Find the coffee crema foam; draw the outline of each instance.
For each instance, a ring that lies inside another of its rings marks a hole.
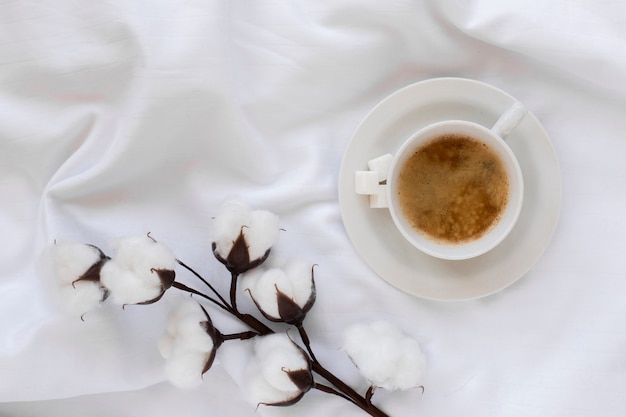
[[[478,239],[498,223],[507,204],[509,192],[509,181],[504,165],[496,153],[486,144],[479,140],[469,136],[456,134],[446,134],[434,138],[418,147],[402,166],[399,174],[397,190],[400,206],[404,216],[412,227],[419,232],[441,243],[450,244],[462,244]]]

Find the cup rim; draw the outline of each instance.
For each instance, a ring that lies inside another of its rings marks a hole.
[[[517,158],[506,142],[486,127],[474,122],[459,120],[447,120],[428,125],[409,136],[395,153],[389,171],[387,186],[387,198],[389,211],[396,227],[408,242],[421,251],[432,256],[447,260],[462,260],[477,257],[491,250],[504,240],[516,224],[523,205],[524,187],[523,176]],[[509,196],[507,204],[498,223],[482,236],[469,242],[454,244],[449,244],[438,242],[415,230],[405,219],[397,202],[397,196],[394,191],[399,171],[413,149],[443,134],[464,134],[486,143],[496,152],[505,165],[509,179]]]

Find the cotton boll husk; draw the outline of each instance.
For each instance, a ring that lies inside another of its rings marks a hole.
[[[178,387],[187,389],[197,387],[202,381],[202,377],[201,373],[207,357],[207,353],[192,351],[185,351],[183,352],[173,352],[165,364],[165,371],[168,378],[172,384]]]
[[[92,266],[100,260],[101,256],[99,250],[92,246],[84,244],[67,242],[69,243],[57,243],[50,248],[49,253],[58,280],[63,283],[70,284],[82,275]]]
[[[251,213],[250,223],[250,227],[242,229],[248,245],[249,255],[251,260],[258,259],[264,256],[267,250],[271,248],[277,239],[279,228],[279,220],[278,216],[268,211],[262,210],[256,210]]]
[[[99,306],[104,294],[100,284],[96,282],[86,281],[82,281],[74,284],[74,286],[70,285],[64,286],[59,290],[60,302],[64,310],[69,313],[75,315],[81,315]]]
[[[120,304],[133,304],[152,299],[158,296],[162,290],[160,282],[157,277],[157,281],[147,282],[139,277],[133,272],[119,266],[116,261],[111,260],[104,264],[100,273],[101,281],[104,286],[110,290],[113,302]],[[155,277],[158,274],[154,273]]]
[[[234,241],[241,231],[243,225],[249,226],[251,215],[251,209],[240,201],[236,200],[229,200],[222,204],[214,221],[214,239],[218,252],[225,257],[226,257],[232,248]]]

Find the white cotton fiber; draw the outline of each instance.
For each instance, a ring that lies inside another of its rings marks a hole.
[[[189,389],[194,388],[201,384],[202,380],[202,369],[206,361],[206,353],[194,351],[186,351],[172,356],[166,361],[165,368],[166,375],[171,383],[177,387],[185,389]]]
[[[304,306],[309,300],[314,289],[312,278],[312,264],[301,258],[292,258],[285,264],[284,269],[285,273],[289,278],[291,290],[289,294],[300,307]]]
[[[391,390],[404,390],[419,386],[426,364],[426,359],[417,341],[406,336],[395,326],[385,321],[378,321],[369,325],[354,325],[346,330],[343,348],[364,376],[374,386]]]
[[[261,276],[266,270],[261,266],[247,271],[241,275],[239,279],[239,283],[241,287],[244,292],[248,293],[253,290],[258,280]]]
[[[200,325],[200,322],[206,320],[202,318],[192,317],[186,317],[179,323],[178,332],[178,340],[182,347],[187,350],[193,350],[197,351],[208,352],[213,348],[214,344],[213,340]]]
[[[158,342],[158,348],[159,352],[164,359],[169,359],[171,356],[174,348],[175,338],[168,332],[164,333]]]
[[[270,249],[277,239],[279,228],[279,219],[277,215],[265,210],[256,210],[251,213],[250,227],[243,229],[248,247],[250,258],[252,260],[258,259],[264,256],[268,249]]]
[[[95,308],[98,307],[102,300],[104,293],[98,282],[82,281],[74,284],[74,286],[70,285],[63,286],[59,289],[60,301],[61,305],[66,312],[75,315],[82,315]]]
[[[79,243],[56,243],[50,249],[49,254],[52,260],[54,271],[60,283],[70,284],[76,280],[88,270],[93,265],[99,261],[101,256],[99,250],[92,246]]]
[[[111,244],[115,251],[114,259],[120,265],[130,270],[137,272],[142,272],[147,274],[151,268],[157,269],[174,270],[176,264],[176,260],[174,255],[169,248],[162,244],[153,240],[144,234],[140,236],[133,236],[114,240]]]

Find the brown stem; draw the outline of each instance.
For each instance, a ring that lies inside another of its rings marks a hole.
[[[253,316],[248,314],[242,314],[238,312],[232,313],[241,321],[259,333],[259,335],[266,335],[274,333],[274,331],[263,323]]]
[[[176,262],[186,269],[190,272],[205,284],[218,298],[224,305],[229,305],[226,301],[216,289],[205,279],[197,272],[189,266],[180,260],[176,259]]]
[[[301,324],[297,327],[303,340],[304,345],[311,356],[312,362],[312,370],[316,373],[324,378],[338,389],[329,391],[327,386],[321,385],[316,388],[322,391],[332,393],[338,395],[337,391],[342,394],[339,395],[349,400],[373,417],[390,417],[385,413],[379,409],[336,376],[321,365],[313,353],[311,348],[309,339],[303,326]],[[244,322],[250,327],[262,334],[269,334],[274,332],[253,316],[247,315],[242,315],[237,312],[237,317]]]
[[[187,286],[179,282],[175,281],[172,285],[172,287],[176,288],[182,291],[188,292],[188,293],[197,295],[211,302],[229,313],[233,314],[234,313],[228,305],[223,304],[219,301],[201,292]]]
[[[211,297],[203,293],[178,282],[174,282],[173,287],[186,292],[197,295],[211,302],[237,318],[252,329],[256,331],[255,335],[265,335],[273,333],[275,332],[254,316],[247,314],[242,314],[234,310],[228,305],[224,305]]]
[[[313,388],[326,393],[336,395],[350,402],[355,403],[352,399],[338,391],[334,388],[326,385],[315,382]]]
[[[234,311],[238,313],[236,298],[237,282],[239,274],[232,272],[231,275],[230,297],[230,299],[231,305]]]
[[[231,340],[244,340],[252,338],[259,335],[259,333],[252,331],[246,331],[248,332],[243,332],[224,335],[223,333],[221,336],[224,341]]]
[[[387,414],[372,404],[368,399],[361,395],[335,375],[322,366],[316,358],[310,346],[310,340],[301,322],[297,327],[303,342],[312,360],[312,371],[325,379],[333,385],[336,389],[327,386],[322,384],[315,384],[314,388],[327,393],[337,395],[351,402],[373,417],[389,417]],[[230,294],[231,306],[222,297],[218,295],[220,302],[202,293],[177,282],[174,283],[174,287],[200,296],[212,302],[228,312],[237,318],[260,335],[266,335],[276,333],[257,318],[249,314],[243,314],[238,311],[236,301],[236,290],[238,274],[232,272],[231,277],[231,283]],[[213,287],[192,270],[181,262],[178,262],[183,266],[188,269],[209,286],[213,292],[217,293]],[[240,338],[236,335],[224,335],[225,340]]]
[[[297,329],[299,333],[303,343],[305,346],[310,356],[313,361],[317,361],[317,360],[312,349],[310,345],[310,340],[306,331],[304,328],[302,323],[301,322],[297,324],[296,325]]]
[[[313,361],[312,366],[313,371],[324,378],[331,383],[342,393],[351,400],[354,404],[373,417],[389,417],[387,414],[369,402],[362,396],[336,376],[326,369],[317,361]]]

